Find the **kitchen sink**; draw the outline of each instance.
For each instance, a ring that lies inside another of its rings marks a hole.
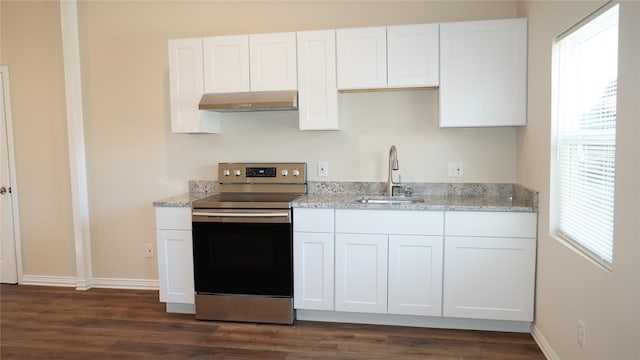
[[[390,205],[397,204],[395,205],[405,204],[424,203],[424,199],[420,198],[413,198],[401,196],[387,197],[389,196],[378,196],[376,197],[365,196],[359,197],[353,201],[357,203],[370,204],[392,204]]]

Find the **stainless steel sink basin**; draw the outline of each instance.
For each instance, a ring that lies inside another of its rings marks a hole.
[[[391,205],[395,204],[397,205],[404,204],[423,203],[424,199],[420,198],[400,197],[388,197],[384,196],[376,197],[371,197],[365,196],[363,197],[359,197],[354,200],[354,202],[366,204],[391,204]]]

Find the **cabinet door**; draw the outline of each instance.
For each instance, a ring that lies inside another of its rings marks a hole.
[[[454,237],[445,237],[444,298],[443,315],[453,317],[502,320],[533,321],[533,308],[535,281],[535,239],[529,238]]]
[[[338,96],[336,78],[336,43],[334,29],[324,31],[306,31],[297,33],[298,85],[298,94],[299,130],[338,130]]]
[[[220,133],[220,122],[218,113],[198,110],[198,106],[204,90],[203,81],[203,58],[202,39],[198,38],[184,39],[169,40],[168,46],[169,50],[170,99],[171,131],[175,133]]]
[[[258,34],[249,36],[250,56],[250,73],[251,91],[257,91],[292,90],[297,90],[296,57],[296,33],[275,33],[273,34]]]
[[[527,36],[527,26],[526,19],[508,19],[500,20],[446,23],[440,24],[440,126],[445,127],[519,126],[526,125]]]
[[[419,24],[413,25],[391,26],[387,28],[387,55],[388,87],[427,87],[438,86],[439,82],[439,24]]]
[[[208,37],[203,40],[204,70],[204,88],[206,93],[237,92],[250,91],[249,74],[249,38],[246,34],[237,36],[226,36]]]
[[[337,84],[339,89],[352,89],[385,88],[387,83],[386,40],[386,27],[368,27],[365,28],[340,29],[336,31],[337,41]]]
[[[294,232],[294,308],[299,309],[328,310],[333,310],[334,288],[334,233],[316,233]]]
[[[388,313],[411,315],[442,316],[442,274],[443,238],[439,236],[409,236],[389,235]]]
[[[161,302],[194,304],[194,282],[193,263],[192,240],[192,232],[188,230],[157,230],[157,246],[160,299]]]
[[[343,234],[339,233],[336,235],[335,294],[335,310],[340,311],[375,313],[387,313],[387,255],[388,239],[386,235]]]

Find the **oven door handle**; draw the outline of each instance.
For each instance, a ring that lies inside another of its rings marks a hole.
[[[288,211],[284,212],[271,212],[249,213],[238,213],[216,212],[194,212],[191,214],[195,216],[216,217],[250,217],[254,218],[267,217],[288,217],[289,215]]]

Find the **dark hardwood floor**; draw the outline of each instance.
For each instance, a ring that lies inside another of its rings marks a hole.
[[[545,358],[529,334],[506,333],[327,323],[299,321],[292,326],[196,321],[193,315],[167,314],[155,291],[100,289],[77,291],[70,288],[0,285],[0,359],[129,359],[133,358],[172,359],[391,359],[399,360],[426,359],[502,359],[517,360]]]

